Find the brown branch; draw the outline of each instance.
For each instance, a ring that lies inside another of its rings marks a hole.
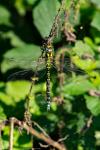
[[[35,125],[45,136],[49,137],[49,136],[45,131],[37,122],[33,121],[33,123],[32,121],[33,125]]]
[[[14,118],[10,118],[10,132],[9,145],[9,150],[13,150],[13,142],[14,138],[13,140],[14,127]]]
[[[59,24],[60,14],[63,9],[63,8],[65,5],[65,0],[62,0],[61,3],[61,4],[56,16],[55,16],[53,24],[50,32],[48,38],[48,39],[51,43],[53,39],[56,35],[58,24]]]
[[[90,90],[89,93],[91,96],[96,97],[100,97],[100,91],[94,90]]]
[[[13,118],[15,124],[19,126],[20,126],[26,130],[31,134],[42,140],[48,144],[58,149],[59,150],[65,150],[67,149],[63,148],[63,146],[57,142],[53,140],[49,137],[46,136],[42,133],[40,133],[35,130],[31,127],[29,126],[24,122],[22,122],[15,118]]]

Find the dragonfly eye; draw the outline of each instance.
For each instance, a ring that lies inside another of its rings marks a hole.
[[[48,53],[52,51],[51,49],[47,48],[46,49],[47,54]]]

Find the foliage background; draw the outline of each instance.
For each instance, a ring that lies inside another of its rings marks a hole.
[[[88,93],[91,90],[97,90],[100,94],[100,74],[99,69],[96,69],[100,64],[100,1],[99,0],[80,0],[80,8],[77,22],[68,21],[74,26],[74,30],[77,37],[76,43],[71,45],[73,50],[70,54],[71,56],[74,51],[75,58],[74,62],[76,66],[83,70],[87,71],[87,74],[92,77],[84,79],[84,75],[80,75],[79,73],[70,74],[70,75],[65,74],[65,83],[62,88],[62,93],[65,102],[64,105],[60,105],[52,104],[52,111],[48,112],[46,110],[45,100],[44,96],[35,96],[39,93],[45,94],[45,82],[43,75],[45,71],[41,69],[39,71],[40,80],[33,88],[33,93],[31,102],[30,106],[31,106],[32,119],[37,122],[47,131],[54,140],[58,140],[61,136],[62,137],[68,136],[64,143],[69,150],[100,150],[100,96],[96,95],[94,96]],[[40,56],[41,52],[40,46],[41,46],[43,38],[49,34],[53,21],[53,19],[56,14],[60,4],[59,0],[4,0],[0,2],[0,70],[0,119],[1,121],[10,117],[14,116],[22,120],[25,108],[25,98],[28,92],[30,84],[30,80],[16,80],[12,81],[8,80],[10,74],[20,70],[27,69],[29,64],[31,60],[36,60]],[[14,134],[14,150],[21,149],[25,149],[31,147],[30,136],[23,131],[21,135],[16,127]],[[52,73],[52,91],[51,93],[52,97],[59,96],[60,89],[57,80],[57,73]],[[3,150],[8,148],[9,131],[9,127],[5,127],[2,133],[2,139]],[[54,43],[55,53],[62,46],[68,49],[68,42],[63,42],[62,38],[65,37],[60,37],[55,39]],[[88,130],[85,130],[85,126],[86,122],[91,115],[93,117],[92,124]],[[92,61],[85,60],[81,60],[81,56],[85,53],[93,57]],[[39,147],[39,140],[34,137],[33,139],[34,143],[34,148]],[[9,64],[7,60],[10,58],[12,58],[16,61],[13,61]],[[70,1],[66,1],[68,2],[67,8],[69,12]],[[24,61],[22,60],[26,60],[26,64],[18,63]],[[36,68],[33,64],[33,70]],[[80,80],[78,84],[75,81]],[[71,16],[73,18],[73,12]],[[71,17],[70,20],[74,20]]]

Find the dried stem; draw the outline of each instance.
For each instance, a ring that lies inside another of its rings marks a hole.
[[[9,145],[9,150],[13,150],[13,142],[14,138],[13,140],[14,127],[14,118],[10,118],[10,132]]]
[[[31,79],[32,80],[29,91],[26,98],[26,109],[24,115],[24,119],[28,125],[29,124],[31,127],[32,125],[31,116],[30,109],[30,105],[29,107],[30,103],[30,98],[32,91],[33,87],[35,83],[38,79],[37,74],[38,67],[40,62],[40,60],[42,57],[42,55],[38,58],[37,63],[35,70],[36,70],[36,71],[34,75]]]
[[[22,122],[15,118],[13,118],[15,124],[23,128],[28,132],[33,135],[42,140],[48,144],[54,147],[55,148],[57,148],[59,150],[65,150],[67,149],[63,148],[63,146],[57,142],[53,140],[49,137],[46,136],[42,133],[37,132],[36,130],[26,124],[26,122]],[[11,150],[11,149],[10,148],[10,150]]]
[[[34,121],[33,122],[33,123],[36,127],[37,125],[37,127],[45,136],[49,137],[49,136],[45,131],[39,124]]]
[[[9,146],[9,150],[13,150],[13,139],[14,141],[13,137],[14,129],[14,125],[16,125],[23,129],[24,129],[33,136],[34,136],[42,140],[46,143],[47,143],[48,146],[52,146],[57,149],[60,150],[66,150],[66,148],[58,142],[55,141],[48,136],[50,135],[46,135],[48,134],[43,132],[45,131],[42,131],[42,129],[39,125],[37,125],[37,122],[36,125],[38,126],[39,126],[39,129],[40,127],[42,132],[41,132],[41,133],[32,128],[31,126],[27,125],[28,124],[24,121],[21,121],[16,118],[13,117],[8,120],[10,121],[6,120],[1,123],[0,122],[1,129],[2,131],[2,129],[5,125],[9,125],[10,122],[10,137]],[[4,123],[7,122],[7,124]],[[32,149],[34,149],[33,147]]]
[[[48,39],[51,43],[53,39],[56,35],[57,29],[59,22],[60,14],[62,10],[65,5],[65,0],[62,0],[60,7],[56,16],[55,17],[51,30],[49,34]]]
[[[82,135],[85,133],[86,133],[86,131],[90,128],[93,121],[93,116],[91,115],[86,122],[86,123],[79,133]]]

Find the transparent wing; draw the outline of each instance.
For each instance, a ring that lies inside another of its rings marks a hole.
[[[22,59],[20,58],[16,59],[10,58],[11,59],[7,59],[7,63],[8,61],[9,65],[12,65],[14,67],[19,67],[25,69],[32,69],[32,70],[36,69],[37,65],[39,70],[40,69],[44,67],[43,64],[44,66],[45,59],[41,58],[37,60],[33,60],[32,58],[26,58]]]
[[[25,65],[24,68],[28,68],[17,72],[15,72],[10,75],[9,75],[7,80],[11,80],[22,79],[32,79],[30,78],[36,74],[34,73],[39,74],[35,72],[37,72],[43,69],[45,69],[46,65],[45,66],[45,61],[44,59],[38,62],[36,61],[23,60],[19,61],[13,60],[11,58],[11,61],[12,63],[17,62],[17,67],[18,65],[18,64],[23,65]],[[72,73],[71,72],[81,73],[85,74],[85,71],[78,68],[72,63],[67,59],[65,59],[63,64],[60,64],[60,61],[58,65],[55,61],[54,62],[53,60],[51,66],[58,71],[62,70],[62,72],[68,73],[68,72]],[[43,75],[47,72],[45,70],[44,73],[41,74],[41,76],[45,76]]]
[[[82,74],[80,73],[85,74],[86,72],[85,71],[77,67],[74,63],[70,61],[65,59],[64,61],[64,65],[62,65],[62,67],[64,71],[64,72],[68,73],[66,72],[72,72]]]
[[[7,80],[9,81],[19,79],[17,80],[26,79],[31,79],[32,76],[34,76],[34,72],[31,70],[29,70],[25,69],[27,70],[23,70],[16,72],[15,72],[8,76]]]
[[[33,76],[34,74],[34,72],[38,72],[46,68],[46,65],[45,58],[41,58],[36,61],[28,58],[24,59],[25,60],[17,59],[16,60],[12,58],[10,59],[9,60],[10,63],[15,65],[17,67],[24,68],[24,70],[17,72],[16,72],[12,74],[8,77],[8,80],[21,79],[26,79]],[[71,73],[73,72],[77,74],[87,74],[84,68],[83,70],[81,67],[79,67],[69,58],[64,57],[62,61],[62,59],[53,59],[51,62],[51,66],[59,72]],[[42,76],[47,72],[45,71],[43,72],[42,72],[41,76]],[[52,72],[51,73],[52,75]]]
[[[73,62],[66,58],[65,58],[63,62],[61,60],[57,61],[55,59],[52,63],[52,66],[59,72],[72,73],[72,72],[82,74],[86,74],[85,70],[83,70],[77,67]]]
[[[39,73],[36,72],[40,71],[45,68],[45,61],[44,59],[40,59],[36,61],[32,60],[33,59],[28,59],[28,58],[23,60],[19,59],[14,59],[12,58],[8,60],[8,64],[9,62],[12,66],[13,64],[13,68],[17,67],[20,68],[24,69],[13,73],[10,75],[9,75],[7,80],[11,80],[22,79],[31,79],[31,77],[35,76]]]

